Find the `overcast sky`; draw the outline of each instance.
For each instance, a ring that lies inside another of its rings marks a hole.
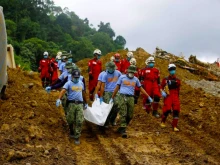
[[[93,24],[95,28],[101,21],[105,23],[110,22],[112,29],[115,31],[116,35],[122,35],[127,41],[126,47],[130,50],[136,50],[137,47],[143,47],[147,52],[152,53],[157,46],[173,54],[178,55],[182,52],[187,57],[191,54],[196,54],[198,58],[203,61],[213,62],[218,58],[220,58],[220,0],[54,0],[55,4],[63,8],[68,7],[70,11],[74,11],[81,19],[89,18],[90,24]]]

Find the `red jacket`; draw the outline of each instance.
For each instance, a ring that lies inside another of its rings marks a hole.
[[[95,59],[91,59],[88,63],[89,79],[89,91],[92,91],[96,86],[98,81],[98,77],[102,70],[102,62],[99,60]]]
[[[39,68],[38,69],[41,73],[40,77],[43,78],[50,78],[50,72],[49,74],[50,70],[50,59],[42,59],[41,61],[40,59]]]
[[[51,78],[52,82],[58,79],[58,64],[55,60],[54,57],[52,60],[51,58],[50,64],[51,74]]]
[[[122,66],[122,61],[114,61],[115,65],[117,66],[117,70],[121,72]]]
[[[124,75],[126,72],[126,71],[130,65],[130,63],[127,59],[123,59],[121,62],[121,71]]]

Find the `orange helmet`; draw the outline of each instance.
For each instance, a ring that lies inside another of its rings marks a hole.
[[[120,55],[121,54],[117,53],[114,55],[115,59],[120,59]]]

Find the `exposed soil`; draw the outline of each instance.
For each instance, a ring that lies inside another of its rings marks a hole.
[[[219,117],[220,113],[220,97],[215,96],[198,86],[191,85],[196,82],[202,80],[202,77],[193,74],[184,69],[178,68],[177,75],[182,81],[180,97],[181,101],[181,111],[179,123],[180,132],[173,132],[171,126],[172,117],[170,115],[167,122],[167,128],[163,129],[159,127],[160,119],[156,119],[150,114],[145,113],[141,105],[141,97],[135,108],[134,118],[128,127],[128,139],[121,138],[116,132],[117,126],[108,128],[105,133],[101,132],[96,125],[86,122],[84,124],[81,139],[81,144],[76,146],[73,140],[69,138],[67,125],[62,108],[56,108],[55,101],[59,92],[52,92],[48,95],[41,86],[40,80],[37,73],[30,73],[9,69],[9,80],[7,90],[8,100],[0,100],[0,164],[10,165],[17,164],[36,165],[40,164],[44,165],[66,165],[74,164],[85,165],[98,165],[112,165],[117,164],[123,165],[134,164],[153,165],[151,164],[188,165],[212,164],[216,165],[220,164],[220,121]],[[134,52],[139,67],[144,67],[144,62],[149,54],[140,48]],[[167,76],[167,69],[168,61],[161,59],[156,59],[157,67],[160,69],[162,78]],[[86,79],[88,76],[86,72],[88,59],[86,59],[77,63],[81,70]],[[111,53],[102,58],[103,63],[109,60],[114,53]],[[127,51],[121,51],[120,53],[124,58]],[[216,86],[216,90],[219,90],[219,86]],[[186,84],[190,81],[190,85]],[[202,82],[205,84],[210,82]]]

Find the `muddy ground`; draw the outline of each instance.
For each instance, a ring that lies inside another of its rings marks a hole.
[[[201,88],[197,88],[184,82],[192,79],[193,82],[202,80],[202,77],[193,74],[178,67],[177,72],[177,76],[182,80],[182,84],[180,97],[181,101],[181,111],[179,125],[180,132],[173,132],[171,126],[172,116],[168,117],[167,128],[163,129],[159,127],[160,119],[156,119],[150,114],[145,113],[141,105],[141,97],[135,108],[134,117],[128,128],[128,139],[121,138],[116,132],[117,126],[108,128],[105,133],[99,131],[96,125],[86,122],[84,124],[81,139],[81,145],[75,146],[73,140],[69,138],[67,125],[62,108],[56,108],[55,101],[59,92],[52,92],[48,94],[42,89],[39,78],[37,73],[30,73],[17,70],[9,70],[9,79],[7,91],[8,100],[0,100],[0,164],[9,165],[17,164],[32,165],[36,165],[40,164],[45,165],[68,165],[73,164],[86,165],[84,164],[93,165],[135,164],[136,165],[141,164],[145,165],[162,164],[176,165],[180,164],[189,165],[211,164],[216,165],[220,164],[220,128],[220,120],[218,116],[220,115],[220,98],[206,92]],[[138,49],[134,54],[137,59],[139,67],[143,67],[145,59],[150,55],[142,49]],[[157,66],[161,71],[161,77],[167,76],[167,68],[168,62],[161,59],[156,59]],[[83,75],[87,78],[86,69],[88,58],[78,63],[82,71]],[[109,60],[112,53],[101,59],[104,63]],[[126,53],[124,50],[119,53],[124,57]],[[160,105],[161,112],[162,99]]]

